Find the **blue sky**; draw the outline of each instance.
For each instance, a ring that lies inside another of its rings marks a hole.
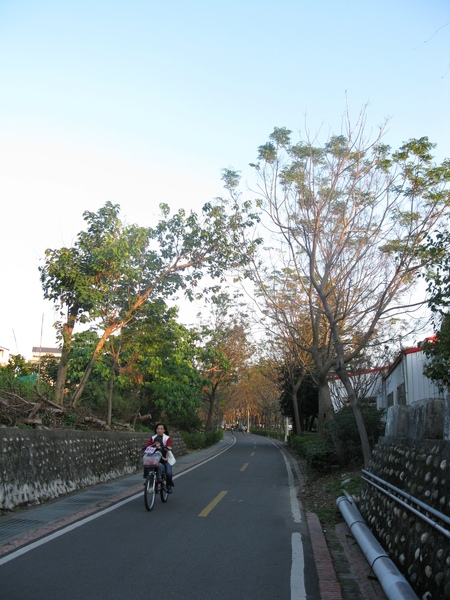
[[[0,298],[0,345],[29,357],[32,346],[40,344],[42,318],[44,314],[42,345],[55,345],[52,306],[43,300],[38,271],[45,249],[70,245],[83,226],[82,212],[95,211],[108,200],[121,205],[125,220],[143,225],[154,223],[160,202],[195,210],[223,192],[220,177],[223,167],[234,167],[250,178],[247,166],[275,126],[289,127],[299,139],[306,126],[313,133],[320,129],[323,139],[331,132],[339,132],[347,101],[354,118],[367,103],[367,128],[375,128],[390,118],[386,142],[395,148],[411,137],[427,136],[437,144],[436,158],[450,157],[450,3],[446,0],[380,0],[376,2],[292,1],[176,0],[169,4],[151,0],[107,1],[0,0],[0,191],[1,195],[2,291]]]

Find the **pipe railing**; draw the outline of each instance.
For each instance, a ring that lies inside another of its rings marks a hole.
[[[388,600],[418,600],[417,596],[414,592],[410,585],[373,535],[355,505],[351,496],[347,495],[337,499],[336,503],[348,526],[351,534],[357,542],[370,566],[372,570],[375,574]]]
[[[414,514],[434,528],[446,537],[450,539],[450,531],[432,519],[410,504],[407,503],[410,502],[414,504],[439,520],[450,525],[450,517],[449,517],[406,492],[373,474],[363,469],[362,473],[368,477],[361,477],[365,481]],[[400,495],[408,501],[406,502],[394,494]],[[375,483],[377,480],[381,485]],[[369,479],[370,476],[374,481]]]

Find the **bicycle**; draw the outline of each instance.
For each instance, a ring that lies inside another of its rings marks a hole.
[[[161,501],[165,503],[168,499],[169,493],[167,487],[166,473],[164,468],[161,475],[161,479],[159,482],[157,478],[158,467],[161,455],[158,451],[152,454],[144,454],[143,465],[150,470],[149,471],[144,484],[144,501],[147,511],[151,511],[154,507],[156,496],[159,492]]]

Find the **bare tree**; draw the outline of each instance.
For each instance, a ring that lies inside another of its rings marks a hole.
[[[347,367],[377,334],[377,329],[381,321],[406,312],[414,306],[404,300],[422,266],[419,256],[419,247],[430,228],[434,227],[447,212],[449,203],[450,162],[446,161],[440,166],[436,166],[430,153],[433,146],[426,138],[408,141],[394,154],[382,142],[383,128],[372,142],[365,135],[365,116],[363,111],[355,127],[345,117],[341,135],[332,135],[323,146],[315,145],[315,140],[307,139],[296,144],[291,143],[291,132],[284,128],[276,128],[267,143],[259,148],[259,162],[253,165],[258,173],[260,203],[278,248],[277,260],[291,286],[298,288],[297,297],[307,301],[311,334],[310,352],[321,378],[333,369],[346,389],[360,435],[365,465],[371,460],[371,449],[353,385]],[[319,388],[329,395],[328,386],[319,379]],[[255,260],[259,273],[253,280],[263,282],[260,266]]]

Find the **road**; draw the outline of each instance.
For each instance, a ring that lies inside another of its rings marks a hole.
[[[158,497],[154,510],[149,513],[145,510],[142,493],[94,515],[83,523],[70,526],[42,543],[0,564],[0,596],[6,600],[76,600],[85,599],[106,600],[161,597],[188,600],[219,600],[232,598],[250,600],[296,600],[320,598],[318,580],[309,539],[308,529],[297,501],[290,458],[278,445],[266,438],[238,433],[234,444],[213,459],[176,476],[174,492],[164,505]]]

